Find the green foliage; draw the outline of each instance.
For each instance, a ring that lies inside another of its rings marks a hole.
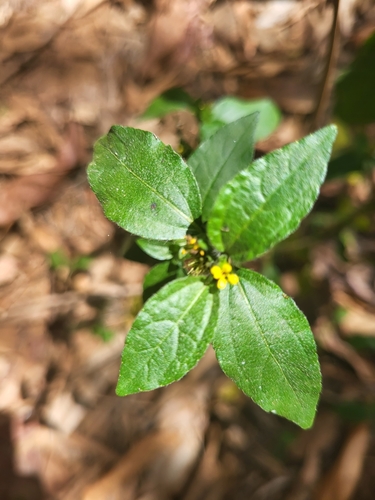
[[[227,288],[220,293],[220,311],[218,327],[215,332],[213,344],[220,365],[225,373],[248,395],[263,409],[288,418],[304,428],[311,427],[321,386],[320,381],[320,374],[315,345],[307,320],[291,298],[287,297],[277,285],[255,272],[242,268],[238,273],[240,280],[239,285]]]
[[[221,190],[215,202],[208,225],[208,235],[213,245],[219,250],[228,253],[235,262],[239,263],[256,258],[297,229],[301,220],[311,210],[325,176],[332,145],[336,134],[335,126],[329,126],[307,137],[273,152],[255,161],[246,169],[241,172]]]
[[[174,88],[167,91],[152,101],[152,102],[140,118],[146,119],[163,117],[169,113],[181,110],[187,110],[195,113],[198,109],[198,105],[186,92],[179,88]]]
[[[112,339],[114,334],[113,331],[104,326],[100,324],[96,324],[92,329],[92,332],[103,340],[103,342],[108,342]]]
[[[157,260],[167,260],[172,258],[172,254],[170,250],[168,242],[153,240],[148,240],[140,238],[137,241],[137,245],[148,255],[152,257]]]
[[[50,264],[51,269],[55,270],[61,267],[68,267],[71,272],[79,271],[83,271],[87,270],[92,259],[91,257],[85,256],[79,256],[71,259],[62,251],[58,250],[49,254],[49,258]]]
[[[258,113],[253,113],[223,127],[218,129],[217,133],[210,137],[200,145],[190,157],[188,163],[192,170],[197,180],[199,186],[202,199],[202,218],[206,222],[219,192],[221,188],[239,172],[250,165],[253,158],[253,154],[255,139],[255,132],[258,119]]]
[[[168,260],[160,263],[155,266],[149,271],[145,277],[143,285],[144,290],[143,295],[144,300],[146,300],[150,297],[164,285],[170,281],[178,277],[182,277],[181,267],[172,262],[173,261]]]
[[[245,116],[255,113],[259,113],[258,125],[256,131],[254,139],[258,141],[267,137],[276,129],[280,122],[281,114],[278,108],[273,101],[269,99],[247,100],[241,99],[234,97],[223,97],[214,103],[211,107],[207,107],[201,114],[201,119],[202,123],[200,131],[202,140],[206,140],[224,125],[231,123]]]
[[[183,90],[179,88],[172,88],[153,100],[145,112],[141,115],[140,119],[161,118],[172,112],[184,110],[195,114],[200,123],[200,132],[201,140],[205,141],[214,134],[221,128],[239,119],[258,112],[258,121],[253,140],[258,141],[267,137],[276,129],[280,122],[281,116],[280,110],[274,102],[268,98],[248,100],[230,96],[223,97],[212,104],[203,103],[199,100],[195,100]]]
[[[157,388],[166,385],[183,377],[189,370],[195,366],[206,350],[213,336],[215,314],[211,315],[213,307],[213,295],[209,293],[209,289],[200,278],[192,277],[184,277],[169,283],[156,294],[148,300],[136,319],[127,337],[126,344],[122,357],[119,380],[116,391],[121,396]]]
[[[137,235],[145,238],[166,240],[180,238],[184,236],[188,227],[201,214],[201,200],[198,185],[190,169],[172,148],[163,144],[154,134],[129,127],[113,126],[108,134],[97,141],[94,150],[94,159],[88,171],[88,178],[91,186],[102,205],[106,216],[121,227]]]
[[[373,34],[362,47],[352,65],[346,73],[341,78],[337,84],[336,89],[336,104],[335,111],[336,115],[348,123],[358,125],[371,123],[375,121],[375,95],[374,91],[375,87],[375,34]]]
[[[306,429],[312,424],[321,386],[319,368],[314,340],[306,318],[293,302],[272,282],[255,272],[234,266],[262,254],[297,228],[301,220],[311,209],[325,176],[327,164],[336,134],[335,127],[329,126],[303,139],[252,162],[258,114],[247,114],[218,130],[204,142],[185,164],[179,156],[149,133],[117,126],[97,142],[88,172],[90,184],[101,202],[106,215],[126,229],[143,237],[138,243],[145,252],[157,259],[166,261],[158,264],[146,276],[144,284],[146,302],[128,334],[122,356],[117,394],[126,395],[163,386],[181,378],[197,363],[211,342],[223,371],[247,394],[264,409],[285,417]]]

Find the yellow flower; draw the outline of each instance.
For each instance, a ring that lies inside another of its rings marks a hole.
[[[227,276],[228,281],[231,285],[235,285],[238,284],[239,280],[239,276],[233,273]]]
[[[231,273],[232,269],[231,263],[230,265],[228,262],[225,262],[222,266],[221,268],[223,273],[226,274]]]
[[[217,281],[217,285],[218,289],[223,290],[229,282],[232,286],[238,284],[240,278],[236,274],[231,272],[233,268],[231,264],[227,262],[225,262],[220,265],[213,265],[210,270],[210,271],[213,276]]]
[[[228,282],[226,278],[224,277],[220,278],[219,278],[217,282],[217,288],[220,290],[224,290],[227,285]]]
[[[222,270],[218,265],[215,265],[211,267],[210,271],[213,276],[216,280],[220,279],[223,275]]]

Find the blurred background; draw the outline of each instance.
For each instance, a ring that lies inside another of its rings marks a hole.
[[[0,0],[0,499],[5,500],[350,500],[373,500],[375,493],[375,78],[375,0]],[[142,304],[142,281],[153,262],[135,248],[133,238],[106,220],[85,179],[94,141],[115,123],[151,130],[185,157],[217,127],[253,110],[260,110],[262,127],[257,146],[257,156],[297,139],[327,123],[334,122],[340,128],[326,182],[314,209],[297,232],[250,266],[276,281],[298,304],[310,320],[318,345],[323,377],[323,392],[314,426],[309,432],[259,409],[222,374],[211,350],[183,380],[160,390],[121,398],[114,394],[124,337]]]

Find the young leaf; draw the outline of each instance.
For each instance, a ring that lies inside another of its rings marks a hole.
[[[256,258],[293,232],[311,209],[319,193],[319,189],[325,177],[327,165],[336,135],[336,126],[330,125],[300,140],[268,154],[254,162],[222,188],[217,198],[209,219],[207,232],[212,243],[218,250],[227,252],[235,262],[242,262]]]
[[[200,190],[203,204],[202,213],[203,221],[207,219],[220,189],[224,185],[238,173],[249,165],[253,158],[254,140],[254,136],[258,118],[258,113],[253,113],[252,115],[246,116],[226,125],[218,130],[215,134],[201,144],[193,154],[189,158],[188,163],[192,170],[197,180]]]
[[[178,266],[171,261],[166,261],[158,264],[153,267],[146,275],[144,279],[143,286],[143,297],[144,301],[148,300],[154,294],[163,286],[177,277],[182,277],[184,274],[182,268]]]
[[[102,205],[106,216],[111,220],[130,232],[148,239],[165,240],[183,238],[189,225],[201,214],[201,200],[197,183],[190,169],[172,148],[163,144],[154,134],[129,127],[113,126],[108,134],[95,143],[93,160],[88,168],[88,176],[90,184]]]
[[[170,242],[166,241],[149,240],[141,238],[138,238],[136,241],[137,245],[148,255],[158,260],[167,260],[173,257],[170,251],[169,246]]]
[[[307,320],[291,298],[287,297],[277,285],[257,273],[242,268],[238,273],[240,281],[237,286],[229,287],[220,292],[220,309],[218,325],[215,332],[213,344],[219,363],[225,373],[249,396],[266,411],[288,418],[303,428],[309,428],[312,424],[321,387],[321,378],[314,339]]]
[[[264,99],[246,100],[228,96],[220,99],[213,104],[210,110],[201,113],[203,123],[200,130],[202,140],[206,140],[221,127],[226,124],[230,123],[240,118],[258,112],[259,116],[257,127],[255,134],[255,142],[265,138],[271,134],[277,127],[280,121],[281,114],[278,108],[271,99]]]
[[[168,284],[148,300],[139,314],[127,336],[122,356],[119,379],[116,390],[118,395],[123,396],[134,393],[151,390],[168,384],[181,378],[197,363],[204,353],[212,339],[215,322],[212,318],[213,296],[209,293],[209,289],[199,278],[189,277],[183,277]]]
[[[182,88],[173,88],[168,90],[153,100],[141,117],[142,119],[159,118],[163,117],[169,113],[180,110],[186,110],[194,113],[197,109],[197,104]]]

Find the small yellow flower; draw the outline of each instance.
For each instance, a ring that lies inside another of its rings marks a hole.
[[[226,288],[228,282],[226,278],[224,277],[220,278],[219,278],[217,282],[217,288],[220,290],[222,290]]]
[[[182,248],[181,251],[181,255],[186,255],[187,253],[186,249],[184,248]]]
[[[204,250],[200,250],[199,254],[202,256],[206,255],[205,254]]]
[[[235,285],[239,283],[239,279],[238,275],[234,274],[229,274],[227,277],[228,281],[231,285]]]
[[[210,270],[213,277],[217,280],[216,284],[219,290],[223,290],[229,282],[231,285],[237,285],[239,281],[237,274],[231,272],[233,268],[231,264],[227,262],[225,262],[220,265],[213,265]]]
[[[189,244],[194,245],[197,243],[197,238],[193,237],[189,239]]]
[[[222,269],[217,265],[215,265],[210,268],[210,271],[214,278],[218,280],[219,279],[223,276]]]
[[[231,273],[232,269],[231,263],[230,265],[227,261],[226,263],[223,264],[221,268],[223,273],[226,274]]]

